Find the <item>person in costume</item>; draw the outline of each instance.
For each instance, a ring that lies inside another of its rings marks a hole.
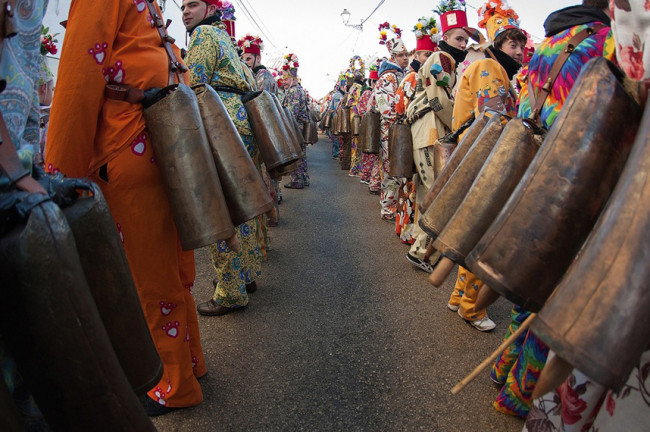
[[[478,116],[488,108],[497,110],[507,115],[514,116],[517,96],[510,83],[514,76],[519,71],[527,38],[519,29],[517,13],[509,7],[505,1],[494,0],[485,4],[479,11],[479,26],[486,29],[491,44],[485,51],[486,58],[472,63],[462,76],[456,94],[452,122],[452,131],[457,129],[474,115]],[[460,317],[471,323],[473,327],[480,331],[489,331],[495,328],[494,322],[488,318],[486,310],[476,310],[474,306],[479,290],[484,284],[464,267],[459,267],[458,275],[454,290],[448,302],[448,308],[457,312]]]
[[[394,25],[392,27],[386,22],[379,26],[380,34],[380,44],[385,45],[390,53],[390,60],[383,61],[379,70],[379,79],[372,98],[372,106],[381,114],[381,121],[380,125],[381,135],[380,156],[373,169],[370,187],[371,192],[375,191],[381,182],[381,195],[380,200],[382,220],[393,223],[396,215],[398,195],[401,181],[389,174],[388,136],[390,126],[397,120],[398,114],[395,108],[397,101],[396,91],[404,75],[404,71],[409,62],[408,52],[401,38],[401,30]],[[387,40],[387,32],[389,28],[394,34],[393,38]]]
[[[411,71],[404,77],[397,91],[397,99],[396,110],[400,116],[405,116],[406,112],[414,98],[416,92],[418,71],[427,60],[438,48],[437,44],[440,39],[440,31],[434,17],[421,17],[413,28],[416,38],[416,47],[413,60],[410,65]],[[416,240],[413,234],[415,229],[416,207],[416,178],[403,181],[399,194],[395,231],[402,243],[410,245]]]
[[[417,91],[413,101],[406,110],[407,119],[411,126],[414,162],[418,176],[417,196],[424,197],[435,181],[433,162],[433,146],[437,139],[451,132],[453,108],[453,91],[458,81],[458,65],[464,61],[467,54],[465,50],[468,42],[467,17],[463,5],[458,2],[442,1],[438,8],[442,30],[442,39],[438,41],[438,50],[429,57],[420,69],[417,76]],[[406,256],[407,260],[417,268],[429,273],[433,270],[432,262],[439,258],[439,253],[427,258],[426,252],[432,240],[418,225],[417,220],[420,215],[416,214],[416,221],[413,225],[413,243]]]
[[[284,56],[283,75],[282,74],[285,92],[285,96],[282,102],[283,107],[288,107],[293,114],[301,129],[303,124],[309,121],[309,112],[307,95],[298,78],[298,72],[299,64],[297,55],[291,53]],[[283,185],[285,188],[296,189],[302,189],[310,185],[310,178],[308,172],[306,145],[303,141],[300,145],[303,153],[298,169],[291,174],[291,183]]]
[[[43,165],[47,132],[47,127],[49,122],[50,106],[52,102],[54,83],[54,76],[49,67],[47,61],[47,54],[53,55],[57,53],[58,49],[55,44],[56,40],[53,35],[48,34],[48,28],[43,28],[41,38],[41,51],[42,59],[39,76],[38,93],[40,108],[40,119],[39,123],[40,129],[40,148],[35,158],[36,163]]]
[[[369,89],[365,84],[365,64],[359,55],[355,55],[350,60],[350,67],[352,71],[352,79],[353,83],[348,91],[347,106],[350,110],[351,124],[355,116],[361,117],[366,109],[361,107],[361,96]],[[349,171],[349,175],[353,177],[361,177],[361,162],[362,152],[358,150],[359,136],[355,135],[351,135],[351,159]],[[358,61],[359,67],[355,67]]]
[[[198,322],[191,290],[195,274],[193,251],[182,251],[160,169],[156,163],[141,104],[106,98],[104,92],[107,83],[133,87],[144,90],[168,86],[169,59],[148,8],[131,0],[114,0],[108,8],[103,3],[76,1],[71,5],[58,73],[57,91],[54,96],[49,127],[45,165],[48,172],[59,172],[71,177],[88,177],[99,185],[116,223],[150,331],[164,366],[163,376],[159,384],[149,391],[143,402],[148,415],[160,415],[175,409],[199,404],[202,400],[201,388],[197,380],[207,372],[199,337]],[[174,54],[180,59],[180,51],[174,46]],[[157,15],[162,16],[156,3]]]
[[[347,79],[344,74],[340,74],[335,85],[327,110],[327,115],[329,115],[333,121],[334,116],[342,98],[344,97],[347,91]],[[340,149],[341,141],[340,137],[334,134],[330,128],[328,131],[329,136],[332,143],[332,155],[333,159],[338,159],[340,155]]]
[[[271,71],[263,65],[261,57],[264,46],[262,39],[258,36],[248,34],[237,41],[238,48],[241,52],[241,59],[250,69],[253,73],[255,78],[257,90],[265,90],[272,94],[277,96],[278,92],[278,85]],[[276,213],[280,214],[277,207],[281,201],[282,196],[278,181],[269,177],[267,170],[262,170],[263,179],[268,188],[270,193],[276,204]],[[269,219],[268,226],[277,226],[279,220],[275,219]]]
[[[220,18],[221,14],[219,8],[223,6],[219,0],[183,0],[183,22],[190,36],[186,61],[189,68],[189,80],[191,85],[204,83],[210,85],[217,91],[258,170],[260,169],[259,152],[254,142],[253,134],[241,98],[243,93],[251,90],[251,85],[247,80],[245,72],[246,67],[241,61],[229,34],[226,27]],[[223,241],[210,246],[211,257],[216,276],[213,282],[215,289],[213,298],[198,305],[197,309],[200,314],[208,316],[218,316],[247,307],[249,300],[247,292],[256,291],[256,281],[261,275],[262,252],[258,234],[260,227],[259,219],[255,218],[241,224],[235,228],[240,245],[240,252],[235,252]]]
[[[379,78],[378,71],[382,61],[382,59],[377,59],[369,68],[368,88],[364,92],[361,97],[364,114],[370,107],[370,100],[376,86],[376,84]],[[370,184],[372,170],[377,160],[378,155],[373,153],[367,153],[363,152],[361,159],[361,177],[360,182],[369,186]],[[379,188],[377,188],[377,192],[379,192]]]
[[[351,163],[351,156],[352,136],[351,131],[347,133],[340,133],[339,136],[340,143],[339,154],[339,162],[341,170],[347,170],[349,171]],[[346,87],[344,94],[334,112],[336,113],[344,119],[345,114],[343,110],[349,108],[348,102],[350,98],[350,94],[349,92],[353,85],[353,73],[349,68],[344,74],[345,77]]]
[[[546,83],[558,53],[565,49],[569,40],[586,28],[602,24],[602,28],[578,44],[562,68],[540,112],[540,122],[542,127],[548,131],[556,119],[583,66],[592,58],[603,56],[611,60],[615,54],[609,19],[605,12],[608,6],[606,0],[600,0],[600,6],[592,0],[586,0],[582,6],[574,6],[555,12],[548,17],[545,23],[546,37],[528,64],[528,73],[519,97],[518,118],[532,118],[530,91],[534,92],[536,100],[540,90]],[[490,374],[491,380],[503,386],[493,405],[498,411],[517,416],[524,417],[528,416],[533,391],[547,358],[548,348],[532,331],[527,331],[505,350],[496,360]],[[511,323],[505,337],[509,337],[532,312],[515,304],[511,314]]]

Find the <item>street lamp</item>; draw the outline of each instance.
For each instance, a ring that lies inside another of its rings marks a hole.
[[[358,25],[353,24],[349,24],[349,22],[351,14],[347,9],[344,9],[342,13],[340,15],[345,26],[351,27],[357,30],[362,31],[363,31],[362,22]]]

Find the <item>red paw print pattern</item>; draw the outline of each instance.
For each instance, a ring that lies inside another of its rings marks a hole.
[[[145,0],[133,0],[133,2],[135,5],[138,13],[142,13],[145,10],[146,6]]]
[[[120,223],[116,223],[116,227],[122,244],[126,243],[125,242],[125,239],[124,234],[122,230],[122,227]]]
[[[154,395],[156,398],[158,403],[163,406],[167,404],[167,402],[165,399],[166,395],[170,393],[172,388],[170,384],[166,392],[163,391],[160,387],[156,387],[154,391]]]
[[[177,337],[179,333],[178,328],[180,324],[180,322],[176,321],[173,323],[169,322],[161,327],[162,330],[165,331],[168,336],[172,338],[176,338]]]
[[[102,65],[104,61],[106,56],[106,52],[105,52],[108,46],[108,44],[104,42],[105,43],[98,43],[94,45],[94,47],[89,49],[88,52],[91,56],[93,56],[97,64]]]
[[[47,167],[47,171],[50,173],[55,174],[60,172],[61,171],[57,168],[54,168],[52,164],[50,162]]]
[[[131,145],[131,147],[132,153],[136,155],[137,156],[141,156],[145,154],[146,148],[147,135],[146,134],[142,134],[135,139]]]
[[[154,158],[153,155],[150,159],[150,163],[155,164],[156,162],[155,156]]]
[[[190,295],[192,295],[192,293],[193,283],[189,283],[191,284],[183,284],[183,286],[185,289],[189,291]]]
[[[122,66],[122,62],[118,60],[114,66],[107,68],[103,68],[102,72],[107,82],[116,83],[123,83],[125,76],[125,72]]]
[[[162,316],[166,316],[170,315],[173,310],[173,309],[177,307],[177,305],[169,302],[160,301],[160,309]]]
[[[192,359],[192,367],[195,368],[196,368],[197,365],[198,367],[199,359],[195,356],[193,356]]]

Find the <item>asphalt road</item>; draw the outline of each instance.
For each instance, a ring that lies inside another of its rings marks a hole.
[[[201,381],[205,401],[197,407],[179,410],[153,420],[160,432],[179,431],[521,431],[522,420],[496,412],[491,406],[498,391],[485,372],[458,395],[451,395],[450,388],[485,358],[500,342],[507,328],[511,304],[501,299],[488,310],[497,327],[492,333],[479,333],[445,307],[456,277],[452,277],[438,290],[427,284],[425,273],[412,267],[405,259],[408,248],[394,235],[394,226],[380,220],[378,197],[368,194],[366,186],[349,177],[330,156],[328,141],[323,135],[319,143],[307,149],[312,185],[304,190],[283,190],[284,200],[280,207],[280,225],[272,230],[272,250],[263,267],[263,275],[247,309],[221,317],[199,317],[202,341],[209,372]],[[213,274],[207,249],[196,252],[197,277],[194,292],[197,302],[210,298]]]

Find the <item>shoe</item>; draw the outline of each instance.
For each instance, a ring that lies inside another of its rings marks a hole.
[[[253,282],[246,284],[246,289],[247,293],[252,293],[256,291],[257,289],[256,283],[254,280]]]
[[[377,191],[369,190],[369,193],[373,195],[380,195],[380,191]]]
[[[408,261],[416,267],[428,273],[432,273],[433,269],[432,265],[413,256],[408,253],[407,253],[406,257]]]
[[[454,312],[456,312],[458,311],[460,306],[458,305],[453,305],[455,304],[448,303],[447,306],[448,309]]]
[[[290,184],[286,184],[282,186],[285,188],[290,189],[303,189],[303,186],[297,187],[298,186],[294,186]]]
[[[303,186],[305,187],[309,187],[310,185],[310,183],[308,182],[303,182]]]
[[[361,179],[360,182],[363,184],[369,185],[369,180],[365,180]]]
[[[395,221],[395,215],[382,215],[381,218],[384,221],[390,223],[394,223]]]
[[[467,321],[476,329],[480,331],[485,332],[493,330],[497,325],[490,319],[487,316],[481,319],[476,320],[472,321],[466,319],[460,314],[460,310],[458,310],[458,315],[462,318]]]
[[[158,403],[146,394],[139,397],[141,403],[146,413],[150,417],[155,417],[163,415],[172,412],[182,407],[169,407],[162,405]]]
[[[226,307],[222,306],[217,303],[212,299],[208,300],[208,301],[201,303],[197,306],[197,312],[202,315],[207,316],[219,316],[224,315],[231,312],[245,308],[247,306],[240,306]]]

